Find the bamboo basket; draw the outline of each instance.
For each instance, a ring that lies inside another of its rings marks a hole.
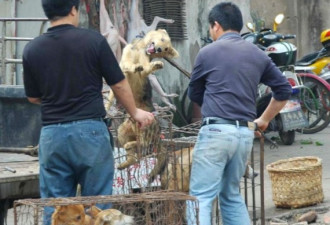
[[[323,201],[324,198],[322,186],[322,166],[320,157],[307,156],[305,157],[298,157],[280,160],[270,164],[266,167],[270,176],[272,187],[272,195],[275,206],[282,208],[298,208],[317,204]]]

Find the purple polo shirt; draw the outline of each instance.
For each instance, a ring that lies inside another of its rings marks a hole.
[[[197,56],[189,85],[188,94],[190,99],[200,105],[203,117],[219,117],[224,119],[253,121],[256,117],[256,103],[258,84],[262,83],[272,88],[273,96],[276,100],[288,100],[292,92],[292,88],[286,79],[268,56],[256,46],[242,39],[238,33],[232,32],[223,35],[214,42],[202,48]]]

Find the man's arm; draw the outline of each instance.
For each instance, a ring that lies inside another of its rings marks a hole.
[[[280,111],[285,105],[290,97],[292,93],[292,88],[287,79],[271,60],[267,57],[268,62],[264,74],[266,74],[262,77],[261,82],[271,87],[272,93],[272,98],[269,104],[266,109],[260,117],[255,120],[259,128],[263,131],[267,128],[269,123]]]
[[[191,77],[188,88],[188,95],[191,101],[195,102],[200,106],[202,105],[203,101],[204,94],[205,90],[205,84],[203,66],[203,60],[201,54],[198,54],[195,62],[193,70],[191,74]]]
[[[29,102],[35,104],[39,104],[37,105],[41,104],[41,98],[37,98],[27,97],[27,98]]]
[[[119,82],[113,85],[111,85],[111,88],[116,98],[123,106],[135,121],[136,121],[140,124],[141,128],[151,124],[154,119],[154,117],[152,113],[137,108],[135,103],[131,89],[127,81],[127,79],[124,79]]]
[[[272,98],[269,104],[266,109],[259,118],[258,118],[253,122],[257,123],[258,128],[262,131],[263,131],[267,128],[269,123],[280,111],[285,105],[287,102],[287,100],[279,101],[272,97]]]

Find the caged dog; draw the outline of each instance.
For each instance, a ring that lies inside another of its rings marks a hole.
[[[52,221],[51,225],[93,225],[94,223],[91,217],[85,214],[85,210],[83,205],[79,204],[75,205],[71,205],[57,206],[53,214],[52,215]]]
[[[154,111],[151,96],[151,89],[148,77],[151,73],[163,68],[164,65],[162,61],[152,61],[153,59],[166,57],[171,58],[178,57],[179,55],[172,45],[171,40],[166,30],[162,29],[150,31],[142,38],[135,40],[124,48],[122,58],[120,62],[120,67],[128,81],[130,85],[137,107],[150,112]],[[126,161],[123,162],[116,168],[121,169],[127,168],[137,162],[141,157],[151,153],[157,150],[157,164],[148,177],[152,180],[159,172],[158,165],[165,165],[165,153],[160,144],[160,126],[156,119],[147,129],[140,130],[137,123],[128,118],[118,127],[118,140],[121,146],[123,146],[126,151]]]
[[[97,206],[93,206],[89,209],[89,213],[90,213],[94,221],[95,219],[94,225],[131,225],[135,224],[134,217],[123,214],[122,212],[116,209],[110,209],[102,210],[96,207]]]
[[[193,155],[194,146],[190,146],[192,147],[183,148],[175,151],[171,153],[165,169],[161,171],[161,188],[165,190],[173,190],[178,191],[189,192],[189,186],[191,170]],[[249,160],[247,163],[245,172],[243,176],[245,178],[252,179],[259,175],[251,166]]]

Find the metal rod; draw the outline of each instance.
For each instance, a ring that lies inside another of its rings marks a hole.
[[[33,217],[34,221],[34,225],[38,225],[39,224],[38,221],[39,215],[38,210],[38,206],[33,206],[34,210],[34,213]]]
[[[174,61],[172,59],[165,57],[163,58],[171,64],[171,65],[175,67],[180,71],[187,77],[190,79],[191,78],[191,74],[187,71],[184,69]]]
[[[255,184],[254,167],[254,149],[252,146],[251,155],[251,163],[253,172],[252,175],[252,205],[253,221],[253,225],[256,225],[256,220],[257,222],[256,215],[256,203]]]
[[[18,215],[17,209],[18,205],[18,204],[15,200],[14,205],[14,224],[17,225],[18,223],[18,217],[17,219]]]
[[[1,18],[0,16],[0,21],[6,22],[9,21],[46,21],[49,19],[45,18]]]
[[[248,189],[247,176],[244,176],[244,191],[245,203],[248,208]]]
[[[11,79],[11,75],[7,73],[7,68],[6,64],[9,63],[13,63],[17,64],[18,63],[22,63],[22,61],[18,59],[5,59],[6,57],[7,50],[6,45],[6,41],[30,41],[34,38],[22,37],[6,37],[7,23],[7,22],[11,21],[18,22],[24,21],[29,22],[43,21],[44,23],[49,20],[46,18],[0,18],[0,23],[1,21],[3,25],[2,28],[2,35],[0,38],[0,42],[2,47],[1,50],[1,63],[0,61],[1,69],[0,80],[0,84],[13,84],[15,79]]]
[[[15,59],[7,58],[4,60],[5,64],[12,63],[17,64],[21,64],[23,62],[22,59]]]
[[[6,166],[5,165],[4,169],[13,173],[16,173],[16,170],[10,167]]]
[[[35,38],[21,37],[4,37],[4,40],[7,41],[30,41],[34,39]]]
[[[6,45],[5,41],[6,29],[6,23],[3,23],[2,29],[1,46],[2,44],[1,49],[2,53],[1,54],[1,58],[4,59],[5,59],[6,55]],[[3,84],[3,83],[6,84],[6,77],[5,79],[6,69],[5,60],[1,60],[1,70],[0,83]]]
[[[38,145],[34,147],[21,148],[11,147],[0,147],[0,152],[3,153],[21,153],[31,155],[36,155],[39,147]]]
[[[264,137],[260,138],[260,185],[261,193],[260,191],[261,209],[261,225],[265,225],[265,213],[264,196],[264,138],[262,138]]]

